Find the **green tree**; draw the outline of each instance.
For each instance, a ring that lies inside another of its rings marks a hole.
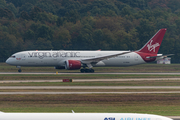
[[[42,25],[38,27],[36,33],[37,37],[35,38],[40,38],[38,37],[42,38],[46,38],[47,40],[51,40],[53,37],[53,30],[50,30],[52,29],[48,26],[46,25]]]
[[[57,8],[56,5],[53,4],[52,0],[40,0],[42,1],[38,1],[36,5],[38,7],[47,12],[49,12],[53,14],[56,14],[57,9],[55,8]]]
[[[58,27],[63,25],[63,18],[62,17],[58,17],[57,21],[56,22],[56,23]]]
[[[28,29],[24,34],[24,40],[31,40],[35,39],[35,35],[34,31],[33,31],[30,29]]]
[[[15,36],[7,33],[8,32],[4,32],[0,31],[0,57],[3,58],[8,58],[13,52],[13,51],[16,47],[17,43],[16,42],[17,40]]]
[[[99,49],[103,49],[101,45],[102,40],[103,42],[104,35],[103,31],[100,29],[96,29],[95,31],[94,29],[92,36],[94,43],[94,44],[93,48],[98,50]]]
[[[78,44],[80,49],[93,49],[91,48],[94,44],[94,42],[92,38],[92,34],[93,30],[91,26],[89,24],[85,24],[81,30],[78,37],[78,43],[75,44]]]
[[[38,38],[36,42],[35,43],[35,49],[42,50],[49,50],[53,49],[53,47],[51,43],[52,42],[43,38]]]
[[[118,50],[128,50],[129,49],[128,42],[129,42],[127,38],[129,37],[127,37],[128,35],[127,31],[126,33],[125,30],[118,30],[114,35],[116,39],[116,43],[114,47]]]
[[[32,8],[32,10],[30,12],[30,16],[32,20],[35,20],[38,15],[39,12],[43,12],[42,11],[39,7],[34,6],[36,7]]]
[[[143,47],[143,46],[152,36],[152,34],[153,36],[155,32],[158,32],[154,30],[156,29],[154,27],[149,20],[145,19],[140,21],[140,25],[138,27],[137,25],[137,29],[136,27],[138,33],[138,37],[140,41],[140,43],[139,46],[140,44],[139,48]]]
[[[21,18],[24,19],[29,20],[30,18],[29,14],[27,13],[28,12],[22,11],[20,15]]]
[[[76,23],[76,21],[80,19],[80,15],[78,14],[77,10],[71,10],[71,11],[66,13],[65,16],[67,19],[67,21],[71,22]]]
[[[30,13],[31,10],[33,10],[34,5],[30,3],[27,3],[23,4],[19,9],[20,14],[23,10],[24,11],[28,13]]]
[[[117,6],[115,6],[113,2],[109,2],[108,0],[94,0],[91,4],[87,4],[87,5],[86,7],[82,7],[82,9],[80,11],[84,13],[87,13],[89,10],[90,14],[91,12],[93,16],[96,15],[100,15],[111,16],[115,16],[119,14],[119,8],[118,10]]]
[[[106,50],[115,49],[114,46],[116,45],[115,40],[116,40],[112,32],[106,28],[104,30],[103,28],[104,37],[102,42],[101,40],[101,44],[104,50],[105,49]]]
[[[10,18],[8,19],[13,20],[14,19],[14,15],[13,14],[9,9],[5,8],[6,9],[0,8],[0,17],[3,18],[1,17]]]
[[[59,30],[54,33],[52,44],[54,48],[55,49],[57,50],[64,49],[70,48],[68,47],[72,45],[70,45],[71,41],[71,37],[69,31],[66,29],[61,27],[60,30]]]
[[[5,8],[6,6],[6,1],[4,0],[0,0],[0,8]]]
[[[16,7],[15,8],[14,4],[11,3],[7,5],[7,7],[16,17],[18,15],[18,11]]]
[[[148,0],[118,0],[121,1],[131,6],[132,7],[137,7],[141,9],[145,9],[148,8]]]
[[[127,6],[122,9],[121,13],[123,16],[132,14],[131,7],[127,5]]]

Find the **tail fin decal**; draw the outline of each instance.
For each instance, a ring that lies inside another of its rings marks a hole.
[[[157,54],[159,49],[164,36],[167,29],[166,28],[162,28],[164,29],[160,29],[147,43],[137,52],[149,53],[153,54]]]

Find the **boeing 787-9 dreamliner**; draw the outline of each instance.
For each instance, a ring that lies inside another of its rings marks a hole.
[[[38,50],[30,51],[25,51],[19,52],[14,54],[6,60],[6,63],[12,65],[13,65],[20,69],[17,71],[21,72],[21,66],[53,66],[57,69],[64,69],[71,70],[80,69],[81,73],[88,72],[92,72],[93,74],[94,70],[93,67],[102,67],[109,66],[113,67],[130,66],[135,65],[142,64],[155,61],[164,57],[162,54],[157,54],[164,36],[167,29],[163,28],[158,31],[140,50],[134,51],[133,52],[129,51],[66,51],[62,50],[56,51],[52,50],[46,51],[36,51]],[[87,66],[90,69],[86,69]]]

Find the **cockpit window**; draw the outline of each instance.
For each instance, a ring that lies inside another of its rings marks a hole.
[[[11,58],[15,58],[15,56],[11,56]]]

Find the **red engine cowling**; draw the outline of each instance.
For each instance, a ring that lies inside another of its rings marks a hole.
[[[67,60],[65,63],[65,69],[70,70],[80,69],[81,67],[81,62],[77,60]]]

